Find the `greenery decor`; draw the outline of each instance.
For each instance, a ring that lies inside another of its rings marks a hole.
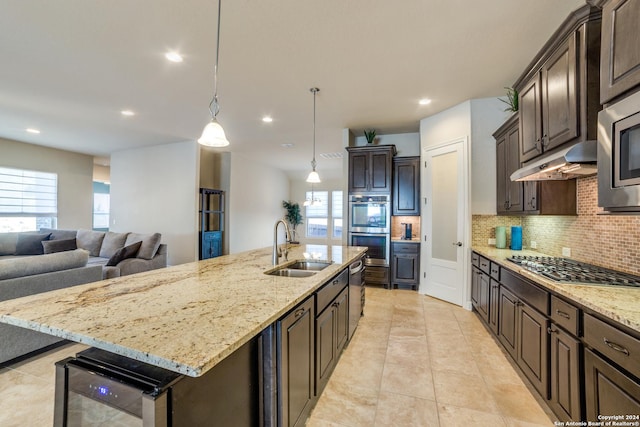
[[[301,213],[300,205],[297,203],[293,203],[290,201],[283,201],[282,204],[283,208],[286,209],[285,219],[289,222],[293,236],[289,236],[291,243],[297,243],[296,234],[296,227],[303,223],[303,217]]]
[[[376,135],[376,131],[374,129],[366,130],[365,128],[364,133],[364,134],[368,144],[372,144],[374,141]]]
[[[506,87],[505,88],[507,92],[506,99],[498,98],[507,105],[507,108],[503,111],[517,112],[519,108],[518,99],[518,92],[514,88]]]

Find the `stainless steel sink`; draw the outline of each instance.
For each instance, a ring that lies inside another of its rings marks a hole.
[[[299,270],[303,270],[320,271],[326,268],[332,264],[331,262],[323,261],[303,261],[297,261],[290,265],[285,267],[289,269]]]
[[[317,261],[299,260],[290,264],[284,265],[272,270],[264,272],[268,275],[286,277],[309,277],[326,268],[333,263],[329,261]]]
[[[285,277],[308,277],[317,273],[314,271],[296,269],[282,268],[281,269],[277,269],[269,272],[265,272],[265,274],[269,275]]]

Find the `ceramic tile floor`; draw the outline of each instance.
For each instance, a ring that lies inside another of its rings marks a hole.
[[[308,427],[458,426],[519,426],[523,427],[552,426],[554,417],[513,368],[506,355],[483,326],[476,315],[459,307],[409,291],[367,288],[365,313],[351,342],[343,354],[326,388],[307,422]],[[77,344],[71,344],[0,370],[0,427],[36,427],[52,425],[53,411],[54,363],[85,348]]]

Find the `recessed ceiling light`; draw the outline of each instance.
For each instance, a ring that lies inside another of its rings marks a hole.
[[[32,128],[28,128],[27,127],[26,132],[34,134],[39,134],[41,133],[40,130]]]
[[[427,105],[431,103],[432,101],[432,100],[428,98],[423,98],[425,99],[421,99],[419,102],[420,105]]]
[[[121,113],[124,116],[134,116],[135,114],[135,112],[130,110],[122,110]]]
[[[264,116],[262,119],[262,121],[266,123],[270,123],[274,121],[273,120],[272,117],[268,116]]]
[[[168,52],[165,54],[165,58],[170,61],[172,62],[179,63],[183,61],[183,57],[179,54],[176,52],[175,52],[171,51],[173,52]]]
[[[283,147],[286,148],[291,148],[295,145],[292,143],[284,143],[280,145]]]

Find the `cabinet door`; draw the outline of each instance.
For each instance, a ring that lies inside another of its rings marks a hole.
[[[473,307],[477,310],[479,298],[479,293],[480,287],[479,283],[481,274],[480,270],[475,267],[472,268],[471,287],[471,300]]]
[[[583,420],[580,393],[580,377],[581,373],[580,364],[580,358],[582,350],[581,342],[553,324],[550,327],[550,371],[551,399],[549,403],[556,414],[562,419],[567,419],[578,421]]]
[[[481,273],[478,279],[478,299],[477,310],[481,317],[485,322],[488,322],[489,312],[489,305],[490,283],[490,279],[487,274]]]
[[[500,286],[499,297],[499,339],[509,354],[515,359],[517,359],[517,330],[516,325],[519,300],[509,291],[504,286]]]
[[[548,396],[548,332],[547,334],[548,321],[546,317],[524,303],[519,302],[517,315],[518,335],[517,341],[518,355],[518,364],[522,369],[523,373],[527,376],[534,386],[546,400]]]
[[[534,181],[525,181],[523,187],[523,210],[527,212],[538,211],[538,182]]]
[[[543,132],[542,139],[543,151],[549,150],[559,146],[577,137],[579,133],[578,118],[578,98],[576,89],[577,81],[576,65],[577,61],[576,54],[576,34],[572,33],[569,37],[544,64],[541,71],[542,83],[542,114]]]
[[[491,278],[490,284],[489,303],[489,325],[494,334],[498,335],[499,331],[499,283]]]
[[[511,181],[510,176],[515,171],[520,168],[519,143],[519,130],[518,126],[516,126],[509,130],[506,137],[507,149],[507,167],[506,184],[507,192],[508,210],[510,213],[523,211],[523,182]]]
[[[600,99],[603,104],[633,88],[640,85],[640,33],[637,28],[640,21],[640,3],[636,0],[610,0],[603,6],[602,17],[602,31],[600,77]]]
[[[420,196],[420,171],[419,166],[420,162],[418,157],[413,157],[409,158],[393,159],[393,215],[420,215],[420,210],[419,200]]]
[[[541,134],[541,102],[540,79],[538,74],[522,89],[519,95],[520,142],[520,161],[525,162],[537,156],[542,153]]]
[[[393,257],[392,282],[413,282],[417,283],[418,279],[418,274],[419,263],[417,254],[394,253]]]
[[[384,192],[391,193],[392,189],[391,181],[392,177],[392,158],[390,150],[385,150],[381,152],[370,152],[370,180],[369,191],[376,192]]]
[[[508,198],[507,183],[509,179],[507,164],[507,140],[506,135],[502,135],[496,142],[496,168],[497,182],[497,214],[508,213]]]
[[[329,305],[316,319],[316,363],[317,367],[316,376],[316,394],[319,395],[326,385],[337,359],[336,340],[336,332],[337,313],[333,306]]]
[[[280,404],[280,418],[283,426],[304,425],[311,408],[315,393],[314,351],[315,346],[314,331],[314,298],[312,297],[296,307],[290,314],[279,321],[277,333],[279,342],[278,349],[282,368],[280,374],[279,382]]]
[[[335,305],[336,319],[336,352],[339,357],[347,341],[349,334],[349,320],[348,316],[349,310],[349,299],[348,288],[345,288],[338,297],[336,297],[334,304]]]
[[[349,152],[349,192],[364,192],[368,191],[369,179],[368,177],[369,157],[368,153],[359,153]]]

